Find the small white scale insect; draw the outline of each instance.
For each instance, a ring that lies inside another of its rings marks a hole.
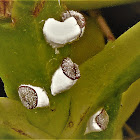
[[[39,87],[34,86],[30,85],[26,85],[22,84],[24,85],[20,85],[18,89],[19,96],[23,105],[28,109],[33,109],[39,107],[44,107],[49,106],[49,99],[45,90]]]
[[[80,71],[77,64],[72,62],[72,60],[71,59],[67,57],[68,58],[65,58],[62,62],[61,66],[57,69],[52,78],[51,91],[52,95],[56,96],[55,95],[71,88],[77,81],[80,77]]]
[[[80,13],[76,11],[72,10],[68,11],[67,11],[62,14],[62,20],[64,21],[69,18],[72,17],[74,17],[76,20],[78,25],[80,26],[81,32],[79,37],[83,36],[85,28],[85,24],[86,24],[84,16]]]
[[[85,134],[93,132],[99,132],[105,130],[107,128],[109,121],[109,117],[106,111],[104,110],[106,109],[101,108],[103,109],[101,109],[98,111],[92,116],[90,118],[88,121],[87,126],[85,133]]]

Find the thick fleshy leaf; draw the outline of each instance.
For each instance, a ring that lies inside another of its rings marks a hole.
[[[57,1],[52,1],[44,2],[43,7],[39,7],[42,1],[14,1],[12,12],[13,23],[10,21],[1,21],[0,28],[0,39],[1,43],[0,50],[0,54],[1,58],[0,63],[0,75],[4,83],[6,92],[9,98],[19,100],[17,89],[22,84],[29,84],[41,87],[45,89],[48,93],[50,101],[50,108],[46,108],[31,110],[27,110],[25,107],[24,115],[28,117],[29,122],[33,124],[33,126],[37,127],[41,130],[46,132],[53,136],[58,137],[64,128],[69,115],[69,109],[70,101],[71,97],[65,94],[54,97],[50,94],[50,89],[51,79],[54,72],[59,66],[63,58],[64,58],[70,55],[73,56],[75,52],[70,50],[73,46],[68,45],[61,49],[60,50],[60,54],[58,55],[55,54],[54,50],[45,40],[42,31],[44,21],[48,18],[52,17],[56,19],[61,19],[62,9],[59,5]],[[97,39],[100,37],[101,45],[102,49],[104,43],[102,34],[95,23],[95,20],[91,20],[91,24],[96,26],[92,29],[98,34]],[[92,50],[95,56],[94,46]],[[82,62],[83,61],[88,58],[83,58]],[[95,49],[99,50],[97,47]]]
[[[125,91],[129,86],[132,83],[140,77],[140,62],[139,64],[140,58],[140,44],[139,40],[140,34],[140,22],[134,26],[117,39],[115,42],[111,43],[101,52],[94,57],[90,59],[86,62],[84,63],[80,66],[81,76],[80,80],[77,83],[74,87],[69,90],[67,94],[71,94],[72,98],[71,103],[71,111],[70,109],[71,114],[69,118],[69,120],[64,131],[62,135],[62,137],[68,137],[70,138],[80,133],[80,128],[84,128],[85,127],[87,118],[93,113],[101,106],[106,104],[110,98],[113,98]],[[73,122],[73,127],[68,127],[70,122]],[[83,132],[84,134],[84,129]]]
[[[13,5],[13,16],[16,22],[9,28],[3,28],[3,25],[0,29],[0,39],[1,43],[0,50],[0,57],[1,55],[0,65],[1,69],[0,70],[0,75],[5,85],[5,89],[7,94],[10,98],[18,99],[17,89],[20,84],[29,84],[37,86],[44,87],[49,93],[49,91],[51,80],[52,75],[61,62],[64,57],[68,56],[69,51],[69,47],[65,47],[60,53],[62,54],[58,55],[55,55],[54,49],[45,41],[42,31],[43,26],[43,22],[39,23],[38,19],[34,18],[31,11],[34,4],[31,0],[31,2],[19,1],[15,1]],[[58,16],[58,14],[55,14],[53,10],[52,9],[56,6],[59,11],[61,9],[58,6],[58,2],[54,2],[52,6],[52,2],[45,3],[49,5],[48,13],[44,13],[46,17],[46,19],[50,17],[54,17],[54,18]],[[29,12],[29,8],[30,6],[31,10]],[[25,4],[25,9],[24,7]],[[25,13],[23,12],[26,11]]]
[[[19,135],[24,135],[20,137],[37,138],[57,138],[61,137],[66,138],[112,138],[109,134],[113,132],[114,123],[119,110],[121,93],[128,88],[130,84],[140,77],[140,67],[139,63],[140,58],[139,37],[140,23],[139,23],[123,35],[113,43],[108,44],[104,50],[93,58],[88,59],[103,49],[104,42],[102,34],[96,25],[95,20],[87,19],[87,31],[85,31],[85,35],[76,42],[59,49],[60,54],[56,55],[54,50],[45,40],[42,31],[44,20],[45,20],[51,17],[61,21],[61,15],[63,10],[63,4],[59,5],[59,1],[46,1],[42,0],[34,1],[25,1],[15,0],[12,11],[12,19],[8,19],[0,20],[0,43],[0,75],[4,83],[6,92],[9,98],[0,98],[0,110],[1,114],[0,118],[1,122],[1,137],[5,138],[8,134],[8,138],[19,138]],[[82,64],[80,67],[81,77],[73,88],[66,92],[54,97],[50,94],[51,79],[54,72],[59,66],[63,58],[68,56],[72,57],[78,64]],[[10,99],[15,99],[20,101],[17,92],[19,84],[30,84],[44,88],[48,93],[50,101],[50,107],[46,108],[41,108],[30,110],[27,109],[19,102]],[[92,133],[84,136],[87,121],[92,114],[101,107],[105,107],[110,117],[110,122],[107,130],[100,134]],[[91,43],[95,43],[95,47],[92,47]],[[3,131],[7,130],[7,134]],[[92,40],[93,35],[95,38]],[[86,43],[85,40],[89,40]],[[16,134],[20,132],[22,134]]]
[[[60,0],[63,2],[67,5],[67,7],[71,9],[82,10],[97,9],[97,8],[110,7],[119,5],[123,4],[127,4],[139,1],[140,0],[107,0],[109,1],[101,0]]]
[[[37,2],[33,1],[14,1],[12,11],[12,23],[4,21],[1,21],[0,28],[0,40],[1,44],[0,49],[0,54],[1,58],[0,63],[0,75],[5,85],[5,89],[8,97],[18,100],[18,96],[17,91],[18,86],[22,84],[29,84],[41,87],[45,89],[50,93],[50,87],[52,75],[59,66],[65,57],[70,56],[76,61],[81,63],[93,55],[94,55],[103,49],[104,42],[102,34],[95,23],[95,20],[87,20],[87,29],[89,32],[90,28],[88,27],[92,26],[92,21],[95,26],[91,31],[81,38],[81,44],[79,39],[77,44],[67,45],[63,48],[59,48],[60,54],[56,55],[54,49],[46,42],[42,31],[43,25],[45,20],[51,17],[55,18],[60,20],[62,12],[64,9],[60,7],[58,1],[45,1],[42,5],[41,1]],[[83,43],[84,40],[89,40],[89,43],[93,43],[95,39],[95,47],[91,47],[89,44]],[[93,35],[94,32],[97,35],[94,39],[87,37]],[[81,47],[80,51],[82,55],[75,54],[79,48]],[[85,58],[85,54],[89,54],[89,56]],[[91,49],[90,54],[88,53]],[[89,46],[89,49],[86,48]]]
[[[55,138],[59,137],[63,130],[68,119],[69,115],[69,108],[71,103],[70,102],[71,97],[69,95],[62,93],[64,94],[57,95],[57,96],[52,98],[51,105],[49,108],[41,108],[30,110],[26,109],[26,113],[27,119],[32,125],[49,134],[50,135],[55,137]]]
[[[72,46],[71,44],[72,48],[70,57],[72,58],[72,60],[78,64],[82,64],[84,62],[88,59],[95,55],[104,49],[105,43],[103,34],[100,29],[99,25],[97,24],[96,19],[95,19],[91,17],[85,16],[86,18],[86,27],[85,32],[83,36],[84,37],[81,37],[79,41],[75,42],[73,42]]]
[[[116,125],[115,129],[116,128],[114,133],[116,133],[113,135],[117,135],[115,134],[117,133],[119,129],[121,129],[127,120],[131,115],[134,111],[136,107],[137,107],[140,102],[140,93],[139,95],[140,87],[140,79],[139,79],[131,85],[127,91],[123,93],[121,101],[121,106],[119,110],[117,119],[116,120]]]
[[[0,126],[0,139],[25,139],[30,138],[25,135],[23,135],[19,133],[21,131],[13,128],[11,129],[12,128],[8,128],[4,126]],[[22,131],[21,133],[23,133]]]
[[[25,109],[18,101],[16,101],[6,98],[2,98],[1,96],[0,101],[0,110],[1,114],[0,117],[0,121],[1,129],[3,129],[1,132],[0,138],[3,138],[7,136],[9,138],[34,138],[38,139],[49,138],[54,138],[43,131],[39,130],[38,127],[34,127],[27,119],[25,112],[26,107]],[[4,129],[7,130],[7,132],[4,132]]]
[[[114,137],[111,139],[116,139],[123,140],[123,130],[121,129],[119,130],[118,130]]]

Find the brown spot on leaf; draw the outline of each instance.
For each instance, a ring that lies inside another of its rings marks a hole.
[[[68,124],[68,127],[71,128],[75,125],[74,124],[71,120]]]
[[[20,129],[18,129],[12,126],[9,121],[3,121],[3,124],[13,130],[21,135],[23,135],[29,138],[32,138],[30,136]]]
[[[27,137],[32,138],[30,136],[21,130],[16,128],[10,128],[13,130],[17,132],[21,135],[23,135]]]
[[[90,108],[89,106],[86,111],[81,115],[80,120],[78,124],[79,125],[80,125],[82,121],[89,110]]]
[[[43,8],[44,4],[45,4],[45,0],[42,0],[38,2],[35,7],[33,13],[34,16],[37,17]]]
[[[57,110],[55,109],[49,109],[53,112],[55,112]]]
[[[13,1],[14,0],[0,0],[0,18],[6,18],[11,17],[11,12]]]

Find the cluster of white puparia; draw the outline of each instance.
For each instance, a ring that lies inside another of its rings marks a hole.
[[[76,11],[70,10],[72,11],[67,11],[63,13],[62,18],[62,22],[56,20],[52,18],[47,19],[45,22],[43,29],[43,33],[47,42],[53,47],[51,48],[57,48],[64,47],[65,44],[70,43],[76,40],[82,36],[84,32],[85,28],[85,20],[84,16]],[[69,57],[65,58],[64,58],[61,64],[55,72],[52,77],[52,81],[50,89],[51,89],[51,94],[54,96],[67,90],[71,88],[77,81],[80,77],[80,71],[77,64],[72,61]],[[49,100],[47,93],[43,88],[35,86],[28,84],[21,84],[18,89],[19,96],[23,105],[28,109],[34,109],[38,107],[46,107],[50,105]],[[109,121],[109,117],[107,113],[104,109],[100,109],[100,110],[95,113],[95,114],[91,116],[87,124],[87,128],[86,129],[85,134],[92,132],[97,132],[102,131],[106,129]]]

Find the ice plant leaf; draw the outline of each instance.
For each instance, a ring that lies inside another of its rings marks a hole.
[[[70,117],[62,136],[64,137],[66,136],[71,138],[73,134],[74,135],[75,135],[79,133],[81,127],[86,127],[85,124],[84,120],[92,113],[101,105],[106,103],[110,97],[111,98],[112,98],[125,91],[129,86],[131,84],[135,81],[140,77],[140,62],[139,64],[140,58],[140,44],[139,40],[140,34],[140,22],[134,26],[117,39],[110,47],[107,47],[101,52],[84,63],[80,66],[81,76],[81,77],[75,86],[70,89],[67,94],[71,94],[72,98],[71,105],[71,113]],[[68,127],[68,126],[70,122],[73,122],[73,127]]]
[[[23,106],[26,111],[24,114],[33,125],[37,127],[43,131],[47,132],[52,135],[58,137],[63,130],[68,118],[69,114],[70,96],[65,94],[59,95],[55,98],[51,96],[50,91],[51,80],[53,74],[61,63],[63,59],[72,54],[71,49],[72,45],[68,45],[61,49],[60,50],[60,54],[56,55],[54,51],[50,46],[50,45],[46,43],[43,33],[42,28],[43,30],[44,21],[51,17],[60,21],[63,8],[59,6],[58,1],[44,1],[42,10],[38,4],[40,4],[40,1],[37,2],[33,1],[14,1],[12,11],[12,19],[8,21],[1,21],[0,28],[0,40],[1,44],[0,49],[0,57],[1,55],[0,64],[0,75],[3,81],[5,86],[5,90],[7,94],[8,98],[15,99],[20,101],[18,93],[18,87],[22,84],[28,84],[39,87],[44,88],[48,92],[50,101],[50,108],[46,108],[31,110],[33,111],[27,109]],[[36,9],[38,11],[39,7],[39,13],[36,13]]]
[[[43,35],[43,24],[42,20],[46,20],[48,18],[52,17],[57,19],[58,15],[62,14],[60,6],[58,6],[58,1],[53,2],[53,4],[50,2],[45,2],[45,8],[41,12],[41,18],[39,18],[39,13],[37,17],[31,14],[34,8],[34,1],[15,1],[13,7],[13,18],[16,19],[14,25],[9,24],[10,28],[3,28],[3,26],[0,27],[0,42],[1,40],[0,53],[1,57],[0,64],[1,69],[0,70],[0,75],[3,81],[5,86],[5,90],[7,94],[8,98],[15,99],[20,101],[18,93],[18,87],[22,84],[28,84],[39,87],[44,88],[48,92],[50,101],[50,108],[46,108],[30,111],[24,107],[27,110],[24,113],[25,117],[27,113],[28,120],[35,126],[43,131],[47,131],[54,136],[58,136],[64,128],[69,112],[70,97],[66,96],[60,96],[55,98],[51,97],[50,90],[51,81],[52,75],[61,63],[64,58],[70,54],[69,47],[71,46],[66,46],[61,50],[59,55],[55,55],[54,50],[47,44]],[[55,9],[54,11],[51,9]]]
[[[30,137],[23,136],[18,133],[13,129],[13,130],[4,126],[0,126],[0,139],[19,139],[23,138],[22,139],[28,138]]]
[[[121,103],[121,107],[120,107],[116,121],[116,128],[114,133],[114,137],[120,128],[121,129],[127,120],[134,111],[136,107],[137,107],[140,102],[140,93],[139,95],[140,87],[140,79],[139,79],[131,85],[128,89],[128,90],[123,93],[122,96]]]
[[[55,137],[59,137],[61,134],[64,128],[69,116],[69,107],[71,103],[70,102],[71,96],[64,93],[62,94],[60,94],[52,98],[51,99],[50,103],[51,103],[49,108],[40,108],[32,110],[27,110],[26,108],[26,114],[27,118],[31,124],[36,127],[45,132]]]
[[[118,131],[115,135],[115,136],[112,137],[112,139],[116,139],[123,140],[123,130],[121,129],[119,130]]]
[[[85,10],[90,9],[94,9],[106,7],[109,7],[123,4],[127,4],[139,1],[140,0],[122,0],[124,1],[118,0],[111,0],[107,1],[103,0],[75,0],[77,1],[73,0],[62,0],[60,1],[64,1],[65,5],[66,4],[68,8],[74,9]]]
[[[75,42],[73,42],[71,50],[71,54],[70,56],[75,63],[80,64],[84,62],[88,59],[95,55],[104,49],[105,44],[103,34],[101,31],[99,26],[97,25],[96,20],[96,19],[86,16],[85,15],[86,21],[86,27],[83,37],[81,37],[79,41]]]
[[[0,72],[1,77],[3,80],[5,85],[5,89],[7,93],[8,97],[14,98],[15,99],[19,99],[17,92],[17,89],[19,85],[24,84],[29,84],[43,88],[47,90],[49,90],[51,79],[52,74],[55,70],[56,69],[52,64],[56,62],[57,62],[56,68],[58,64],[59,65],[63,58],[67,56],[69,48],[67,47],[62,50],[60,55],[55,55],[54,50],[47,44],[45,40],[42,32],[43,24],[40,24],[32,14],[32,10],[34,5],[33,1],[29,2],[21,1],[15,1],[13,5],[13,15],[12,15],[16,22],[15,22],[13,26],[11,24],[11,28],[5,28],[1,27],[0,30],[0,39],[1,43],[0,52],[1,57],[0,66],[1,67]],[[52,16],[55,18],[55,14],[50,12],[49,14],[46,14],[46,18],[48,18]],[[56,6],[58,5],[58,3],[54,3],[54,5],[49,7],[51,9],[48,11],[51,11],[52,7],[57,7],[55,10],[60,9],[60,8]],[[15,12],[19,10],[19,13]],[[16,93],[12,95],[11,93]]]
[[[62,15],[63,8],[59,6],[58,1],[51,2],[46,0],[43,5],[44,6],[37,15],[33,15],[37,5],[34,1],[14,1],[12,11],[12,20],[10,24],[9,21],[6,25],[4,22],[0,28],[0,39],[1,43],[0,52],[1,57],[0,64],[1,69],[0,70],[1,77],[5,85],[5,89],[7,94],[9,98],[19,99],[17,92],[17,88],[22,84],[29,84],[43,88],[49,91],[52,76],[55,71],[60,64],[63,59],[69,56],[73,57],[76,51],[78,50],[82,53],[84,49],[78,49],[79,47],[80,45],[82,48],[83,41],[79,44],[73,46],[67,45],[59,50],[61,54],[56,55],[54,51],[50,46],[45,40],[42,29],[43,29],[44,21],[45,20],[51,17],[55,18],[60,20]],[[83,60],[79,59],[82,63],[86,58],[83,57]],[[94,51],[94,46],[91,52],[97,52],[99,51]],[[103,38],[101,34],[101,42],[103,42]],[[78,60],[79,56],[73,58]],[[102,46],[103,49],[103,43],[98,46]],[[77,49],[71,50],[76,47],[78,47]],[[87,47],[91,45],[85,44]],[[87,36],[86,38],[83,36],[85,39],[89,37]],[[92,54],[87,57],[89,58]],[[97,38],[98,41],[98,35]],[[85,52],[88,53],[88,51]],[[87,25],[88,27],[88,22]]]
[[[17,101],[11,100],[13,99],[3,98],[1,96],[0,101],[0,112],[2,112],[0,116],[0,123],[1,127],[3,127],[9,131],[6,132],[10,134],[12,133],[13,138],[32,138],[39,139],[50,138],[54,138],[43,131],[39,130],[38,128],[33,126],[27,119],[25,112],[27,110],[22,104]],[[3,135],[7,134],[6,133],[3,132]],[[2,138],[4,138],[3,136]],[[10,136],[9,138],[11,138]],[[11,132],[12,131],[14,132]]]
[[[87,20],[87,32],[78,40],[70,45],[69,44],[59,49],[60,53],[56,55],[53,48],[47,43],[43,34],[43,28],[45,21],[50,18],[54,18],[56,20],[61,21],[64,10],[63,4],[60,5],[58,0],[53,1],[37,0],[29,1],[15,0],[12,6],[12,15],[6,19],[0,20],[0,76],[4,83],[5,90],[7,94],[8,98],[0,98],[0,110],[1,114],[0,116],[1,130],[0,135],[3,139],[6,134],[4,131],[6,130],[8,138],[18,138],[20,132],[21,138],[33,138],[37,139],[56,138],[60,137],[65,138],[111,138],[114,131],[115,120],[119,110],[121,93],[128,88],[130,84],[139,78],[140,73],[139,59],[140,61],[140,47],[139,38],[140,22],[113,43],[109,45],[99,54],[94,57],[93,56],[104,48],[104,44],[103,37],[94,20],[91,19]],[[62,60],[67,57],[70,57],[76,64],[82,64],[80,67],[81,77],[75,85],[68,91],[54,97],[51,95],[51,91],[50,89],[52,76],[57,69],[61,64]],[[23,106],[19,98],[18,91],[18,87],[23,84],[38,87],[47,91],[51,107],[37,108],[30,110]],[[84,134],[89,117],[95,113],[100,107],[104,107],[108,114],[110,119],[106,130],[100,134],[92,133],[85,135]],[[95,47],[91,46],[95,43]]]

